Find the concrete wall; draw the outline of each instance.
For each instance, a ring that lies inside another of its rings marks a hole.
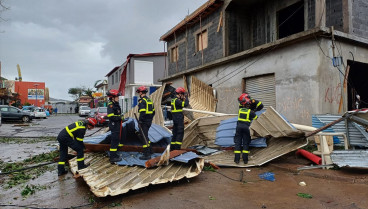
[[[319,39],[322,52],[315,39],[306,40],[286,47],[279,47],[264,55],[255,56],[219,66],[208,70],[197,72],[187,76],[187,80],[190,81],[190,76],[193,75],[207,84],[212,84],[217,93],[217,112],[230,113],[237,113],[238,105],[237,98],[242,92],[242,79],[244,78],[274,73],[275,77],[276,105],[276,110],[285,116],[291,122],[300,124],[311,125],[311,118],[312,114],[338,114],[339,105],[341,93],[340,74],[337,68],[333,67],[331,59],[325,56],[332,57],[331,40],[322,38]],[[349,51],[353,52],[356,61],[368,63],[368,48],[363,46],[359,47],[360,44],[353,44],[341,41],[338,45],[345,64],[348,59],[352,59]],[[180,78],[171,80],[174,87],[183,86],[183,80]]]
[[[176,35],[176,39],[177,40],[173,39],[167,42],[167,45],[169,56],[171,56],[171,51],[170,50],[173,46],[178,45],[179,47],[179,58],[178,62],[169,62],[168,69],[168,75],[170,75],[198,66],[202,65],[202,51],[196,52],[196,36],[201,30],[202,25],[202,30],[207,28],[208,32],[208,47],[203,50],[203,63],[207,63],[220,58],[223,57],[223,53],[222,28],[218,33],[217,31],[220,15],[221,10],[217,10],[209,16],[202,19],[201,26],[199,22],[182,33]]]
[[[352,4],[352,16],[351,14],[352,20],[351,19],[352,28],[351,33],[360,37],[367,38],[368,38],[368,0],[351,0]]]

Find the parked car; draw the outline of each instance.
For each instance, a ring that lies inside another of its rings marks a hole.
[[[36,107],[33,112],[34,113],[34,117],[37,118],[42,118],[46,119],[47,116],[45,110],[42,108]]]
[[[95,113],[97,110],[97,108],[92,108],[88,116],[88,117],[93,118],[95,118]]]
[[[80,106],[79,111],[79,115],[80,117],[87,116],[88,116],[91,110],[91,108],[87,106]]]
[[[0,111],[2,116],[2,120],[20,120],[24,122],[29,122],[32,120],[31,116],[29,112],[22,111],[21,109],[14,107],[6,105],[0,105]]]
[[[97,125],[103,125],[108,124],[109,120],[107,117],[107,107],[98,107],[96,112],[95,114],[95,118],[97,121]]]
[[[37,107],[33,106],[23,106],[22,109],[24,112],[29,112],[32,119],[36,117],[35,116],[34,109]]]
[[[1,120],[2,120],[1,115],[1,110],[0,113],[0,127],[2,125]]]

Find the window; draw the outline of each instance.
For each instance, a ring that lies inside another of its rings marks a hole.
[[[19,111],[15,108],[10,107],[9,110],[9,112],[16,113]]]
[[[300,1],[283,9],[277,12],[278,30],[278,38],[280,39],[300,32],[304,31],[304,1]]]
[[[114,85],[114,75],[112,75],[112,85]]]
[[[115,82],[118,83],[119,76],[118,75],[118,71],[116,71],[115,74]]]
[[[6,107],[2,107],[0,110],[2,112],[8,112],[8,108]]]
[[[206,49],[208,46],[208,30],[204,30],[204,31],[201,32],[203,33],[198,33],[196,36],[196,50],[197,52],[203,50],[201,49]]]
[[[176,47],[171,48],[171,62],[177,62],[179,57],[179,51],[178,46],[174,46]]]

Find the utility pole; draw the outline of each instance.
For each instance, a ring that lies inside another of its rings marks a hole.
[[[35,105],[37,108],[37,101],[38,97],[37,99],[38,94],[37,90],[38,92],[37,86],[40,84],[34,84],[34,85],[36,89],[36,100]]]

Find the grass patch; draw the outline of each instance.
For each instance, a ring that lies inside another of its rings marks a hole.
[[[313,142],[308,143],[306,146],[305,146],[302,148],[309,152],[313,153],[313,152],[318,150],[318,149],[315,143]]]
[[[24,189],[21,192],[22,197],[25,198],[36,193],[36,191],[38,191],[42,190],[47,189],[47,186],[43,185],[44,186],[39,185],[35,185],[29,184],[31,185],[26,185]]]
[[[40,142],[54,141],[56,144],[56,137],[49,137],[31,138],[18,138],[4,137],[0,137],[0,143],[13,144],[32,144]]]
[[[298,193],[297,196],[308,199],[311,199],[312,197],[312,195],[305,193]]]

